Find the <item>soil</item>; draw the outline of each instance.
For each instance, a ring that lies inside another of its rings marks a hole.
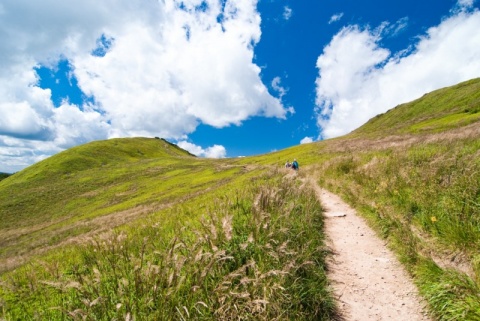
[[[378,238],[361,217],[357,215],[355,211],[338,197],[314,184],[318,196],[325,210],[325,227],[329,246],[333,253],[328,262],[329,275],[342,319],[348,321],[370,321],[385,320],[406,321],[431,320],[426,311],[425,304],[419,296],[416,288],[411,279],[393,254],[386,246],[385,242]]]

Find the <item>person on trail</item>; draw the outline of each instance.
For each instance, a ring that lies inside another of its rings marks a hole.
[[[292,165],[292,168],[296,171],[298,171],[299,167],[298,163],[296,159],[294,159],[294,162],[293,160],[291,167]]]
[[[287,160],[287,162],[285,164],[285,168],[290,168],[291,166],[291,164],[289,160]]]

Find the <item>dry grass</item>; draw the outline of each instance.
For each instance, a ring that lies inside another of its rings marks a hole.
[[[385,136],[378,138],[369,139],[364,137],[354,138],[349,138],[349,136],[338,140],[334,140],[330,143],[326,145],[325,152],[331,153],[344,152],[348,152],[354,154],[358,152],[369,151],[392,149],[408,148],[419,145],[443,142],[447,143],[470,138],[480,137],[480,122],[477,122],[464,127],[453,129],[439,133],[431,133],[419,135],[407,135],[409,134],[401,135]]]

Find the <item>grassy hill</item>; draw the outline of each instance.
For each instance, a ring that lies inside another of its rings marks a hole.
[[[221,164],[213,160],[199,159],[173,145],[158,139],[134,138],[94,142],[68,150],[36,164],[0,182],[0,212],[2,216],[0,227],[2,234],[0,241],[0,266],[8,269],[11,264],[15,266],[32,253],[39,251],[43,252],[45,247],[54,246],[74,236],[101,230],[107,230],[141,216],[145,216],[171,204],[179,202],[224,184],[233,173],[242,172],[242,167],[229,166],[226,162]],[[11,254],[17,259],[12,260]]]
[[[350,134],[339,138],[297,146],[273,153],[238,159],[199,159],[161,139],[134,138],[94,142],[65,151],[0,181],[0,316],[8,320],[120,319],[135,318],[144,320],[197,319],[228,319],[239,316],[248,319],[332,320],[336,317],[335,307],[328,289],[324,259],[329,254],[323,242],[321,206],[301,178],[313,178],[321,185],[340,195],[359,211],[396,253],[416,282],[436,320],[480,320],[480,109],[480,78],[454,86],[438,90],[376,117]],[[285,179],[284,161],[294,158],[300,161],[300,175],[295,179]]]
[[[478,122],[480,119],[480,88],[479,79],[475,79],[450,87],[437,90],[409,103],[404,104],[396,107],[383,114],[376,116],[364,125],[353,132],[350,136],[383,136],[399,134],[417,134],[442,132],[446,130],[458,128]]]

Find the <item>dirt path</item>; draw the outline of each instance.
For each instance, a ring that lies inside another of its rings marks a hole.
[[[318,196],[326,210],[326,231],[329,245],[334,252],[332,259],[329,263],[329,277],[333,284],[334,293],[338,300],[338,305],[343,316],[347,321],[367,321],[386,320],[403,321],[430,320],[410,278],[392,253],[357,214],[354,210],[345,203],[337,196],[321,188],[314,184]]]

